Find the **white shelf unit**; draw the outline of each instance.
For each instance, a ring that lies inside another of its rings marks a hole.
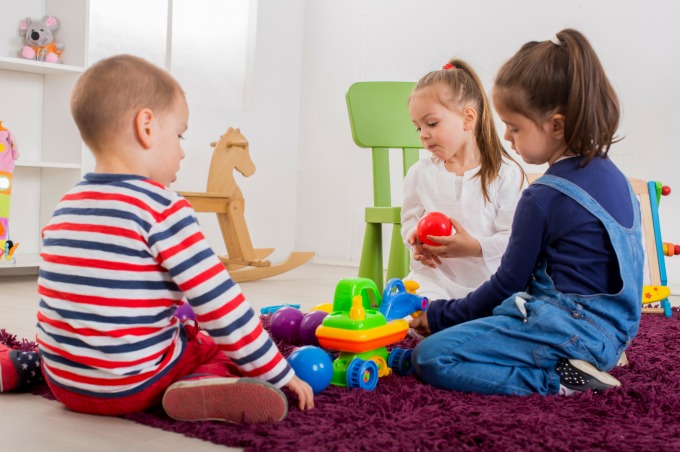
[[[87,65],[87,53],[89,10],[89,0],[0,0],[0,84],[3,88],[3,100],[0,104],[0,122],[13,133],[20,155],[15,168],[9,222],[10,238],[19,245],[15,254],[15,263],[0,256],[0,274],[14,274],[12,270],[38,267],[41,248],[41,230],[49,220],[57,203],[63,194],[78,182],[82,175],[82,161],[85,148],[70,112],[70,95],[76,81]],[[20,22],[27,17],[38,21],[45,15],[55,16],[60,22],[60,29],[55,32],[55,40],[64,44],[61,65],[22,59],[18,54],[25,43],[19,33]]]

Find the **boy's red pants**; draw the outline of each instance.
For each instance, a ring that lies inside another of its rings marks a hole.
[[[159,380],[139,393],[119,398],[100,398],[73,392],[51,383],[47,377],[45,379],[55,397],[68,408],[77,412],[102,415],[122,415],[142,411],[160,403],[165,390],[173,383],[191,374],[207,374],[222,377],[237,377],[241,376],[239,368],[218,347],[210,336],[199,331],[193,322],[185,322],[184,327],[188,337],[187,346],[182,356],[177,364]]]

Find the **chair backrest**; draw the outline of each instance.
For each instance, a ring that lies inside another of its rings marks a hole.
[[[412,82],[358,82],[350,86],[346,97],[353,139],[357,146],[372,149],[373,157],[373,173],[374,207],[391,207],[389,156],[389,149],[398,149],[402,151],[403,172],[404,176],[411,165],[419,159],[419,150],[422,146],[419,135],[408,114],[408,97],[416,83]]]

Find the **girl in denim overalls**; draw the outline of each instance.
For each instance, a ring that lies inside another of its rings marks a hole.
[[[569,393],[588,390],[603,390],[621,384],[608,373],[637,333],[640,317],[643,268],[639,205],[626,178],[606,155],[614,141],[619,118],[618,100],[591,45],[581,33],[567,28],[548,41],[526,43],[500,70],[493,91],[493,102],[506,130],[504,137],[527,164],[549,164],[546,173],[523,192],[514,217],[510,241],[497,272],[479,288],[462,299],[433,301],[426,314],[411,320],[411,326],[426,337],[413,351],[414,372],[420,379],[437,387],[476,393],[517,395]]]

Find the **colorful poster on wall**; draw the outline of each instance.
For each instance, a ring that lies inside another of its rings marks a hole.
[[[19,155],[17,147],[13,137],[9,130],[3,127],[1,120],[0,123],[0,257],[4,256],[6,260],[14,260],[14,252],[19,244],[11,241],[9,220],[10,212],[10,201],[13,185],[13,176],[15,165],[15,161]]]

